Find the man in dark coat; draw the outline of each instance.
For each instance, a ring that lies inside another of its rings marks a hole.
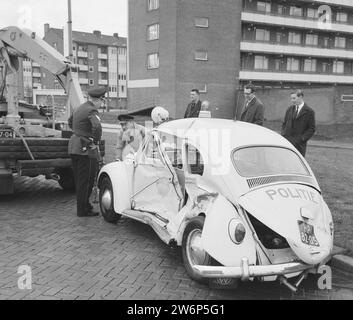
[[[93,206],[88,202],[91,195],[98,169],[99,153],[98,146],[102,136],[102,127],[100,121],[98,110],[104,101],[104,97],[106,93],[106,89],[102,88],[97,88],[89,91],[88,93],[90,100],[76,109],[69,120],[69,124],[73,131],[69,144],[69,151],[72,161],[77,197],[77,215],[80,217],[92,217],[100,215],[93,211]]]
[[[255,87],[251,84],[247,85],[246,85],[244,89],[245,103],[240,115],[240,121],[246,122],[263,126],[264,122],[264,107],[261,101],[255,96],[255,91],[256,93]]]
[[[307,143],[314,135],[316,130],[315,113],[304,101],[304,93],[301,89],[291,94],[291,100],[293,105],[287,110],[284,121],[282,127],[282,135],[290,141],[305,158],[305,154],[306,156]]]
[[[191,101],[188,105],[184,118],[198,118],[201,110],[202,103],[200,100],[200,93],[198,89],[193,89],[191,92]]]

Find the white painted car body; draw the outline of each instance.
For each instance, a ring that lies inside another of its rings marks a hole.
[[[165,243],[182,245],[184,230],[193,218],[201,216],[205,219],[201,238],[197,245],[219,263],[215,266],[194,265],[194,271],[204,278],[240,278],[244,280],[259,278],[266,281],[276,280],[278,276],[293,277],[308,271],[314,272],[329,260],[333,249],[333,223],[330,211],[323,199],[319,185],[307,162],[289,142],[278,134],[262,127],[236,121],[216,119],[185,119],[165,123],[148,133],[144,143],[134,157],[107,165],[100,171],[99,182],[106,176],[111,180],[114,197],[114,212],[150,225]],[[245,228],[245,237],[239,244],[233,236],[239,222]],[[264,245],[265,239],[271,234],[275,245]],[[276,247],[282,241],[281,248]]]

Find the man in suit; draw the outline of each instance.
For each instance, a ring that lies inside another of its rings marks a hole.
[[[304,93],[301,89],[291,94],[291,98],[292,106],[287,110],[284,121],[282,127],[282,135],[290,141],[305,158],[305,154],[306,156],[307,143],[314,135],[316,130],[315,113],[304,101]]]
[[[193,89],[191,92],[191,101],[188,105],[184,118],[198,118],[201,110],[202,101],[201,103],[200,99],[200,93],[198,89]]]
[[[92,217],[97,216],[100,214],[93,211],[93,207],[89,202],[98,169],[99,154],[99,150],[97,146],[102,136],[102,127],[100,121],[98,110],[104,102],[104,97],[107,89],[101,88],[90,89],[88,93],[90,100],[77,108],[69,120],[69,125],[74,132],[69,142],[69,151],[72,161],[77,197],[77,215],[80,217]]]
[[[261,101],[255,96],[255,91],[256,93],[255,87],[251,84],[249,84],[245,86],[244,90],[245,102],[244,106],[240,115],[240,121],[246,122],[263,126],[264,122],[264,107]]]

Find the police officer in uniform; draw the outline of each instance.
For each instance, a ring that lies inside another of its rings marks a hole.
[[[102,136],[102,127],[100,121],[98,110],[104,102],[104,97],[107,91],[105,88],[96,88],[90,90],[88,93],[90,100],[77,108],[69,120],[69,125],[73,131],[69,144],[69,155],[71,156],[76,187],[77,199],[77,215],[80,217],[94,217],[100,214],[93,211],[93,206],[88,202],[91,195],[98,169],[98,165],[100,155],[98,146]]]

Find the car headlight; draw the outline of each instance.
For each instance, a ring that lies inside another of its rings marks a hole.
[[[244,240],[246,235],[246,231],[245,227],[243,223],[237,219],[234,219],[230,221],[229,226],[229,235],[232,241],[233,242],[238,245],[242,243]]]

